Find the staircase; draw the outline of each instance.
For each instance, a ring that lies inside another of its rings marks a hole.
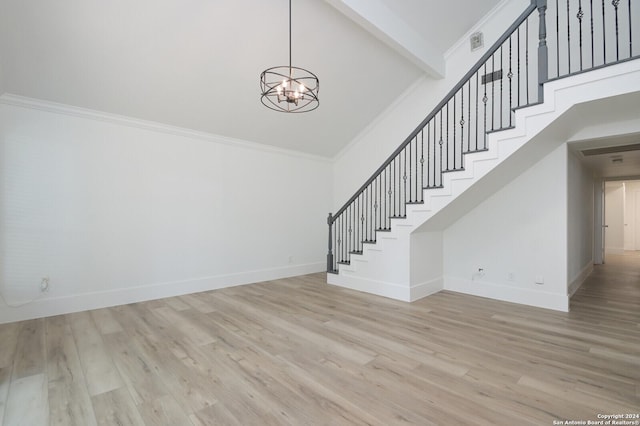
[[[630,1],[592,1],[532,0],[531,4],[475,65],[337,213],[328,217],[329,229],[327,267],[329,283],[407,301],[413,301],[442,289],[442,231],[463,214],[553,149],[552,145],[536,140],[536,136],[575,105],[640,90],[640,42],[633,43],[640,26],[640,5]]]

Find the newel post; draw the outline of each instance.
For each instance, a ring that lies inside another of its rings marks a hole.
[[[329,213],[327,221],[329,229],[328,236],[328,243],[327,266],[327,272],[332,272],[333,270],[333,263],[332,240],[332,224],[333,222],[331,213]]]
[[[538,58],[538,102],[543,102],[543,85],[548,79],[548,51],[546,37],[547,37],[546,22],[546,18],[547,0],[531,0],[535,2],[539,15],[539,35]]]

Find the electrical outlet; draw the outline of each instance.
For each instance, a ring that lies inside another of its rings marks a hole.
[[[473,281],[477,279],[475,278],[480,278],[484,277],[485,273],[484,268],[479,267],[476,272],[472,274],[472,278],[470,279]]]
[[[47,277],[43,277],[40,284],[40,288],[41,292],[48,292],[50,283],[50,279],[49,276],[45,276]]]
[[[288,258],[288,263],[291,264],[294,262],[294,257],[293,255],[289,255]]]
[[[508,281],[514,282],[515,280],[515,274],[512,272],[508,274]]]

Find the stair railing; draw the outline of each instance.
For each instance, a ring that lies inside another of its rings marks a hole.
[[[528,7],[420,124],[341,208],[328,218],[329,234],[328,243],[327,272],[337,272],[339,264],[349,264],[351,254],[361,254],[365,244],[375,243],[377,233],[390,231],[393,220],[405,218],[407,205],[424,203],[424,190],[443,188],[443,174],[464,169],[464,155],[487,150],[487,134],[513,127],[515,110],[543,102],[543,84],[548,81],[639,57],[633,44],[640,18],[632,13],[632,1],[606,0],[549,0],[551,7],[547,9],[547,0],[532,0]],[[552,33],[547,35],[547,13],[551,13]]]

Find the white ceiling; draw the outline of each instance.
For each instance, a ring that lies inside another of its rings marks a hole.
[[[162,123],[329,157],[333,156],[424,73],[418,66],[341,13],[326,0],[293,0],[293,65],[313,70],[320,78],[320,109],[306,114],[282,114],[266,109],[259,101],[259,73],[267,68],[286,64],[288,60],[288,2],[284,0],[167,0],[110,1],[84,0],[44,1],[0,0],[0,93],[4,92]],[[379,0],[424,39],[434,51],[443,53],[496,4],[499,0],[452,0],[445,2],[429,0]]]
[[[640,98],[640,93],[631,93],[626,95],[616,96],[574,106],[563,118],[544,130],[563,129],[555,132],[560,139],[569,140],[569,146],[585,164],[593,171],[594,175],[608,179],[616,179],[627,177],[640,176],[640,150],[629,150],[612,153],[605,153],[597,155],[584,155],[584,151],[625,146],[630,146],[640,144],[640,118],[639,114]],[[614,158],[622,160],[613,162]]]
[[[498,2],[491,0],[477,0],[473,1],[461,0],[381,0],[393,14],[400,17],[419,34],[422,38],[430,43],[440,52],[444,52],[461,38],[460,27],[468,30],[493,8]]]

